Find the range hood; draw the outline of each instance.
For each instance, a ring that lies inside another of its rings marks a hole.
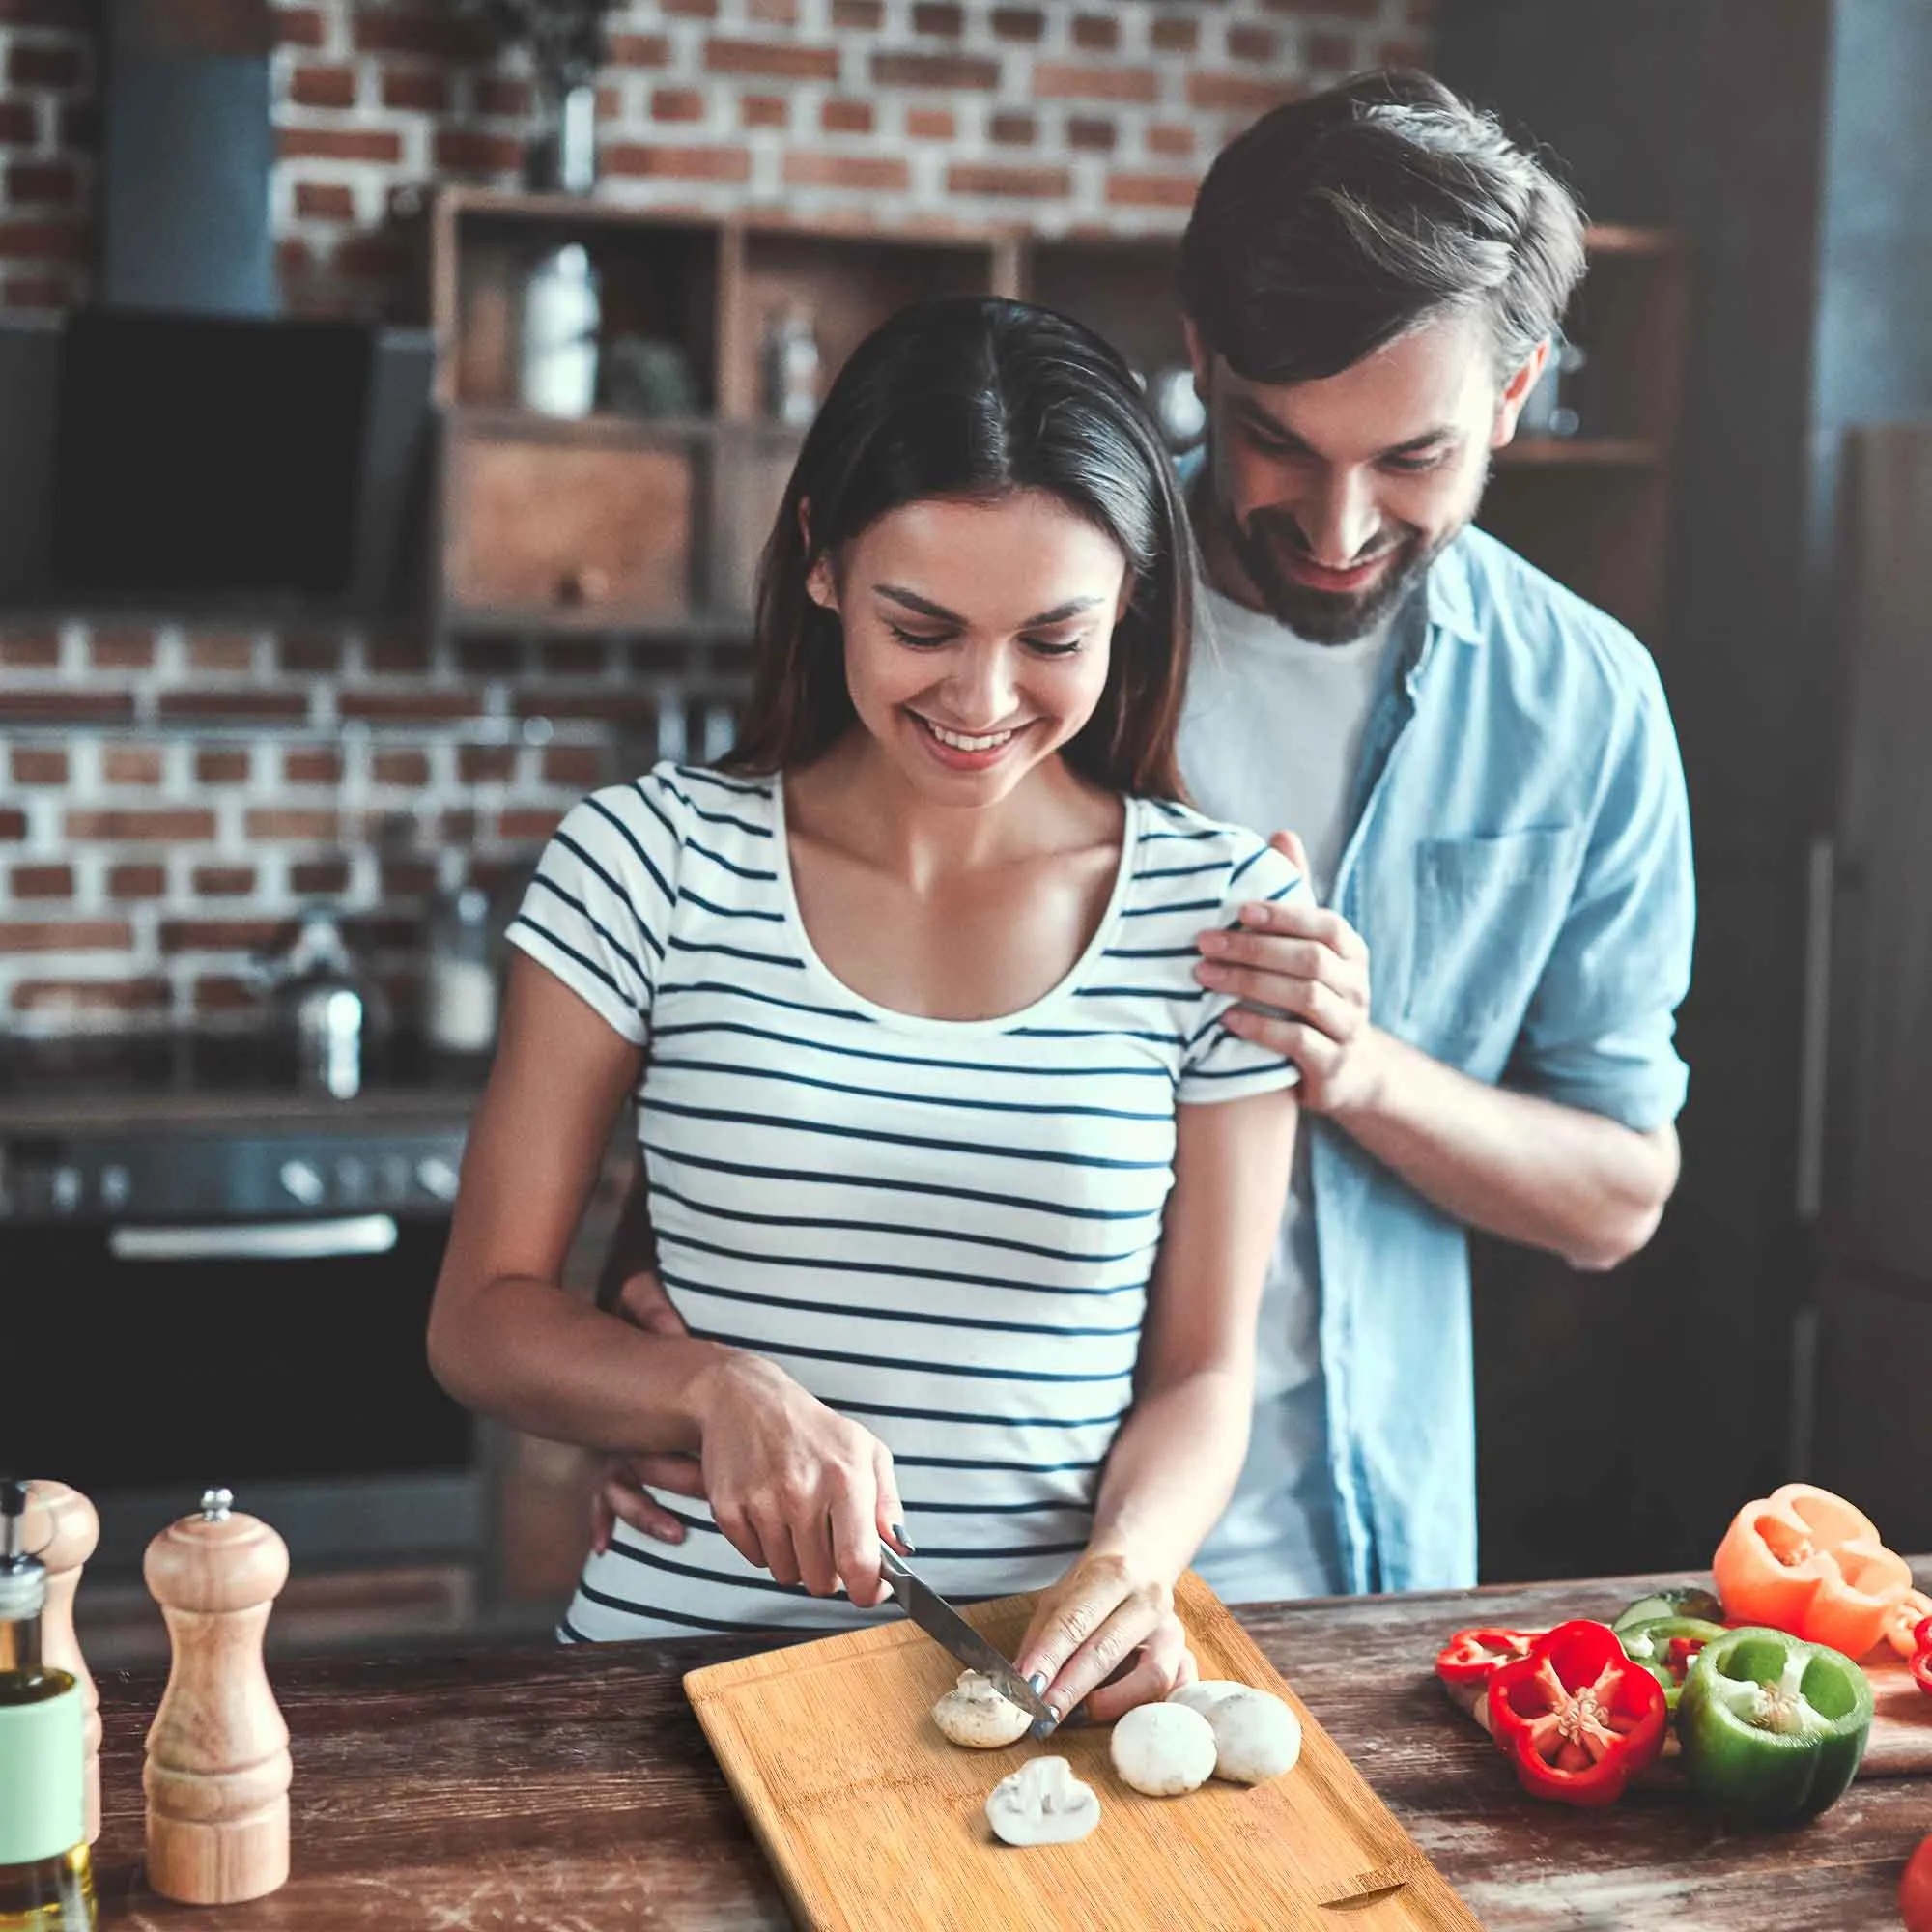
[[[280,315],[270,210],[272,23],[267,0],[111,0],[102,11],[102,152],[96,185],[94,302],[64,317],[8,318],[0,335],[0,605],[217,613],[392,615],[413,605],[434,348],[428,330]]]

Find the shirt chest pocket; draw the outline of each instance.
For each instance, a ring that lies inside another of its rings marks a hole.
[[[1421,840],[1416,848],[1416,948],[1406,1016],[1411,1037],[1426,1048],[1432,1039],[1462,1042],[1461,1064],[1492,1078],[1506,1059],[1564,921],[1581,850],[1581,828],[1563,826]]]

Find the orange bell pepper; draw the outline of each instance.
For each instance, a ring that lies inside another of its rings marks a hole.
[[[1885,1631],[1886,1639],[1900,1656],[1910,1661],[1919,1648],[1916,1640],[1916,1631],[1921,1622],[1932,1617],[1932,1598],[1913,1587],[1889,1611]]]
[[[1745,1506],[1735,1518],[1713,1559],[1713,1576],[1729,1621],[1765,1625],[1860,1659],[1882,1639],[1891,1611],[1913,1585],[1906,1561],[1885,1547],[1874,1524],[1844,1498],[1808,1484],[1791,1483]]]

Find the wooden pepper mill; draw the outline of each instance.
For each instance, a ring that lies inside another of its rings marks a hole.
[[[206,1492],[200,1513],[184,1518],[156,1535],[147,1549],[143,1572],[150,1591],[162,1607],[174,1648],[168,1683],[147,1740],[147,1877],[153,1890],[179,1902],[207,1905],[232,1903],[266,1895],[285,1883],[289,1868],[289,1733],[267,1678],[261,1648],[270,1606],[288,1577],[289,1551],[279,1535],[253,1517],[234,1513],[228,1490]]]
[[[100,1787],[99,1755],[102,1729],[99,1691],[84,1662],[74,1630],[73,1605],[83,1567],[99,1546],[99,1518],[89,1499],[64,1483],[38,1479],[27,1484],[28,1504],[23,1522],[24,1547],[39,1555],[47,1573],[46,1598],[42,1624],[43,1663],[74,1676],[84,1698],[85,1804],[86,1842],[97,1842],[100,1830]]]

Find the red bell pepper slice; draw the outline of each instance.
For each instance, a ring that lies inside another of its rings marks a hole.
[[[1913,1633],[1916,1649],[1910,1661],[1910,1668],[1915,1681],[1920,1690],[1932,1697],[1932,1617],[1926,1617],[1918,1623]]]
[[[1480,1688],[1499,1665],[1527,1655],[1535,1641],[1547,1634],[1545,1630],[1521,1630],[1492,1627],[1474,1627],[1455,1633],[1438,1655],[1435,1665],[1438,1678],[1448,1686]]]
[[[1620,1796],[1631,1777],[1660,1756],[1665,1740],[1667,1710],[1663,1690],[1652,1674],[1628,1659],[1615,1633],[1601,1623],[1579,1620],[1557,1626],[1535,1643],[1525,1657],[1498,1667],[1489,1680],[1488,1698],[1493,1736],[1514,1762],[1520,1784],[1533,1795],[1579,1806],[1606,1805]]]

